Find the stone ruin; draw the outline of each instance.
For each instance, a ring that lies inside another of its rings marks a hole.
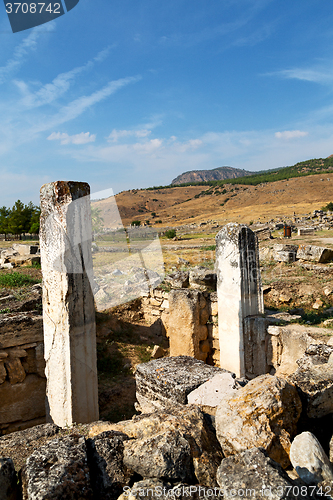
[[[257,239],[254,233],[245,225],[229,224],[217,234],[217,294],[206,291],[180,289],[155,299],[155,308],[164,316],[166,333],[170,341],[170,357],[158,359],[138,366],[136,374],[138,410],[143,413],[128,421],[115,423],[98,422],[95,322],[93,297],[91,285],[92,271],[89,208],[89,187],[86,183],[56,182],[42,186],[41,251],[43,271],[43,309],[44,339],[40,332],[41,320],[35,320],[40,327],[26,335],[12,328],[10,333],[3,331],[0,338],[0,377],[0,397],[24,393],[28,379],[39,383],[27,399],[15,402],[22,421],[31,405],[37,411],[29,416],[34,424],[40,416],[37,401],[43,400],[45,393],[44,365],[40,355],[44,340],[47,412],[49,423],[0,437],[0,498],[7,500],[21,495],[24,500],[76,498],[125,499],[124,489],[140,491],[152,490],[151,498],[159,497],[157,488],[165,488],[164,499],[181,489],[177,497],[187,498],[189,487],[192,498],[200,498],[197,487],[201,487],[210,497],[243,498],[244,488],[250,488],[255,499],[268,487],[271,498],[317,498],[318,487],[333,489],[333,468],[320,444],[309,430],[325,427],[324,420],[333,415],[333,342],[314,341],[309,327],[305,332],[294,325],[276,326],[272,318],[264,317]],[[11,457],[17,449],[27,459],[20,473],[19,486]],[[333,439],[330,443],[330,459],[333,460]],[[0,410],[0,418],[4,418],[6,403]],[[215,359],[211,357],[211,346],[215,346]],[[71,436],[65,429],[73,425]],[[207,360],[217,365],[206,365]]]

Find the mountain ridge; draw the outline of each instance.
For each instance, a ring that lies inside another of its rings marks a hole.
[[[188,171],[184,172],[172,180],[171,185],[176,185],[188,183],[193,182],[203,182],[215,180],[220,180],[233,179],[253,174],[253,172],[248,171],[228,166],[223,166],[212,169],[206,170],[196,170]]]

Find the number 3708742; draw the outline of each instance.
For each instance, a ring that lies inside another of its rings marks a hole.
[[[28,13],[33,14],[38,13],[47,12],[51,14],[61,14],[60,7],[61,9],[61,3],[28,3],[6,3],[6,10],[7,14],[17,13],[22,12],[23,14]]]

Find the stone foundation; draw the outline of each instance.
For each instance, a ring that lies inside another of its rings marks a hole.
[[[32,313],[22,313],[18,314],[3,314],[0,320],[0,434],[5,434],[30,427],[45,422],[45,395],[46,387],[44,353],[42,316]]]

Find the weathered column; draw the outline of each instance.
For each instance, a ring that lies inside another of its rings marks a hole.
[[[96,357],[96,332],[94,302],[89,279],[92,273],[90,188],[87,183],[58,181],[41,186],[41,210],[40,243],[43,280],[43,319],[47,385],[46,396],[46,410],[48,420],[62,427],[76,423],[86,423],[98,420],[98,391]]]
[[[234,372],[239,376],[245,376],[244,335],[244,321],[246,317],[262,314],[264,310],[260,274],[257,237],[247,226],[234,223],[229,223],[216,235],[216,264],[217,280],[219,336],[221,359],[221,367]]]
[[[209,315],[208,309],[206,306],[206,301],[202,293],[196,290],[181,289],[179,290],[171,290],[169,294],[169,308],[167,332],[170,344],[170,356],[177,356],[184,355],[193,357],[199,360],[205,361],[209,350],[209,344],[207,340],[208,330],[206,325]]]

